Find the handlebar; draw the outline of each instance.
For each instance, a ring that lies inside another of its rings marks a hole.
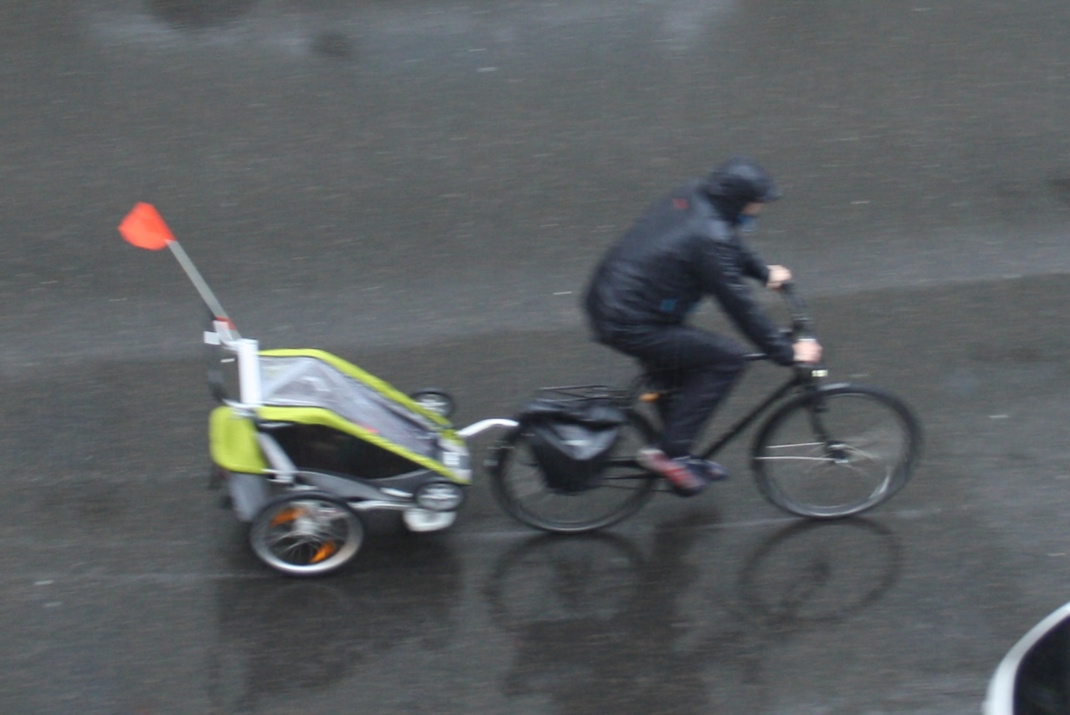
[[[813,330],[813,321],[806,303],[796,290],[793,282],[787,281],[780,286],[780,291],[789,308],[792,323],[791,332],[791,337],[793,341],[816,339]],[[822,362],[816,363],[796,363],[796,371],[811,378],[827,376],[827,373],[822,366]]]
[[[778,290],[788,307],[791,320],[791,327],[783,329],[784,334],[793,342],[809,339],[814,340],[813,323],[807,304],[798,292],[793,281],[788,281],[781,284]],[[742,357],[747,361],[758,361],[765,360],[769,357],[765,352],[747,353]],[[817,368],[816,364],[800,364],[798,366],[810,370]]]
[[[780,286],[779,291],[788,306],[792,323],[792,335],[794,339],[813,338],[812,329],[813,322],[810,316],[808,306],[798,293],[793,282],[787,281]]]

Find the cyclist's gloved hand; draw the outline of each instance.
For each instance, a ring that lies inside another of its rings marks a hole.
[[[822,347],[817,340],[810,338],[804,338],[797,341],[793,344],[794,360],[798,363],[815,363],[820,362],[822,355]]]
[[[778,290],[786,283],[791,282],[792,278],[792,274],[789,269],[781,265],[770,265],[768,278],[765,286],[771,290]]]

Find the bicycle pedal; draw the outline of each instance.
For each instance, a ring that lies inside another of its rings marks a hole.
[[[652,403],[656,402],[663,397],[664,393],[655,391],[651,391],[643,393],[639,397],[639,401],[646,403]]]

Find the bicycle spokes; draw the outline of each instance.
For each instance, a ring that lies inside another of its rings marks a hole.
[[[773,502],[793,513],[826,518],[857,513],[884,500],[898,489],[908,476],[916,450],[916,426],[901,404],[881,392],[844,386],[826,391],[817,399],[802,399],[788,404],[777,413],[763,430],[755,447],[754,462],[760,487]]]

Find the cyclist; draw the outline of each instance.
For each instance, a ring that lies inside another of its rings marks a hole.
[[[770,175],[751,158],[737,157],[727,161],[706,177],[684,185],[654,204],[609,250],[593,273],[585,297],[585,308],[597,341],[637,359],[677,396],[663,409],[664,427],[659,443],[642,448],[636,457],[641,465],[664,478],[683,497],[702,492],[712,480],[728,477],[722,465],[692,456],[690,451],[699,432],[745,367],[743,344],[732,338],[686,325],[687,316],[704,296],[711,295],[743,334],[779,365],[820,361],[822,348],[815,340],[790,341],[763,312],[742,278],[755,279],[774,291],[792,279],[791,271],[780,265],[768,265],[741,239],[740,231],[754,222],[765,204],[781,197]]]

